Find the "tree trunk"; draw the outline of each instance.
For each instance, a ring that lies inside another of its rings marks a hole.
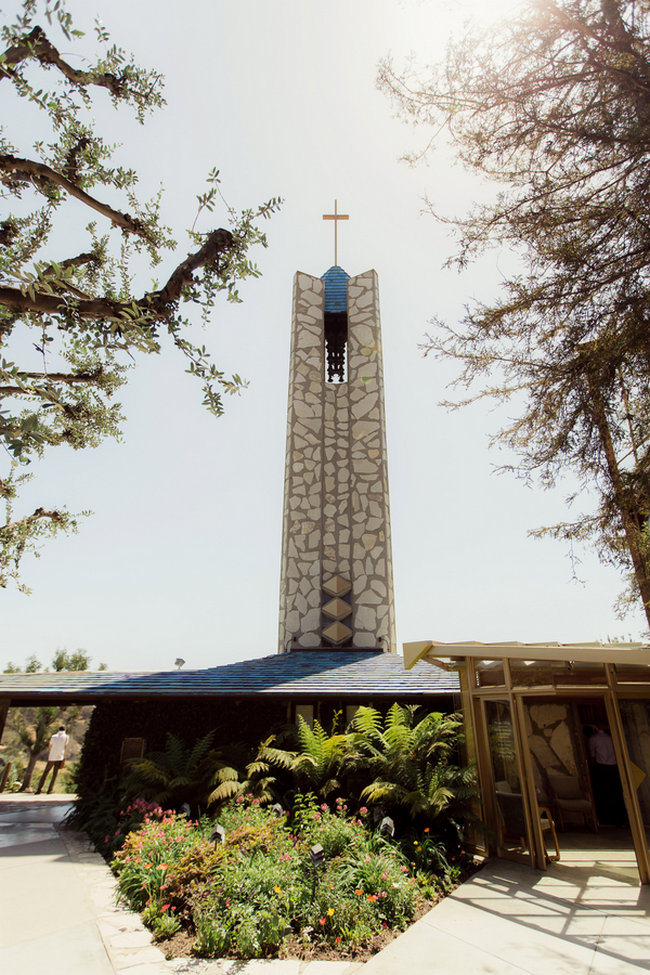
[[[32,777],[41,749],[37,753],[32,748],[21,786],[19,791],[22,792],[26,791],[30,785]]]
[[[587,359],[585,371],[591,395],[592,416],[598,430],[606,461],[615,503],[620,514],[637,585],[642,599],[647,620],[650,626],[650,567],[645,549],[642,529],[643,525],[644,515],[634,504],[629,492],[625,487],[618,464],[607,418],[605,404],[597,377],[595,364]]]

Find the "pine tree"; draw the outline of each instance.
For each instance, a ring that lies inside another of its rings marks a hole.
[[[435,214],[456,228],[458,249],[450,263],[462,267],[491,245],[505,246],[517,252],[523,269],[509,276],[496,302],[472,306],[458,326],[436,321],[425,350],[438,356],[453,356],[463,365],[457,381],[469,392],[454,405],[490,398],[507,403],[518,415],[495,438],[515,450],[519,458],[513,469],[550,487],[565,470],[573,471],[579,485],[570,502],[583,490],[597,494],[597,509],[533,533],[594,542],[602,559],[631,572],[632,596],[640,598],[650,623],[650,551],[648,533],[650,506],[650,125],[650,38],[647,27],[648,0],[537,0],[482,35],[467,35],[449,48],[446,65],[423,78],[416,67],[400,73],[388,61],[382,65],[380,82],[410,118],[447,132],[463,164],[487,177],[500,189],[491,203],[476,205],[463,217]]]

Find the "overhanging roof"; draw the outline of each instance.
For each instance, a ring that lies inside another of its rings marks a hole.
[[[457,674],[441,672],[421,662],[411,672],[405,671],[403,658],[395,654],[379,652],[314,650],[310,651],[293,651],[200,670],[145,672],[71,672],[24,674],[0,674],[0,698],[10,698],[12,705],[40,705],[52,702],[97,703],[101,700],[166,698],[254,697],[258,695],[305,700],[328,697],[343,700],[390,698],[418,700],[428,696],[453,694],[459,691]]]
[[[645,643],[566,643],[550,642],[534,643],[508,642],[486,643],[475,641],[452,643],[429,640],[403,644],[404,666],[409,670],[423,660],[445,669],[456,661],[466,657],[489,660],[508,658],[514,660],[563,661],[601,664],[609,663],[650,666],[650,645]]]

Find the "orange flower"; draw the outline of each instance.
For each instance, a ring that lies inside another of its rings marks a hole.
[[[431,830],[429,829],[431,828],[427,827],[425,828],[424,829],[424,833],[427,833]]]
[[[373,902],[377,900],[377,896],[373,894],[369,894],[368,897],[369,901]]]
[[[363,893],[364,892],[360,889],[356,889],[355,892],[355,893],[357,896],[361,896]]]
[[[319,922],[321,926],[325,925],[326,921],[326,918],[321,918],[320,917]]]

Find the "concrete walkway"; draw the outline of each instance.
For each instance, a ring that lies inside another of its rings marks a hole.
[[[583,863],[569,857],[565,862],[552,865],[547,872],[534,871],[512,862],[494,860],[365,965],[363,975],[392,975],[408,965],[408,975],[568,975],[636,975],[650,971],[650,889],[633,884],[608,861],[591,860]]]
[[[57,828],[75,798],[57,795],[1,794],[0,803],[0,975],[29,975],[42,971],[49,975],[197,975],[360,975],[363,965],[345,962],[282,960],[226,960],[208,961],[190,958],[165,961],[162,951],[153,944],[138,915],[115,905],[115,880],[103,859],[83,836]]]
[[[365,965],[343,962],[252,961],[181,959],[167,962],[136,915],[115,906],[115,881],[102,858],[78,835],[56,829],[73,797],[17,795],[0,795],[0,972],[4,975],[26,975],[43,970],[49,975],[317,975],[473,975],[634,975],[650,971],[650,889],[630,884],[628,864],[601,860],[598,853],[566,855],[545,874],[503,861],[493,861]]]

